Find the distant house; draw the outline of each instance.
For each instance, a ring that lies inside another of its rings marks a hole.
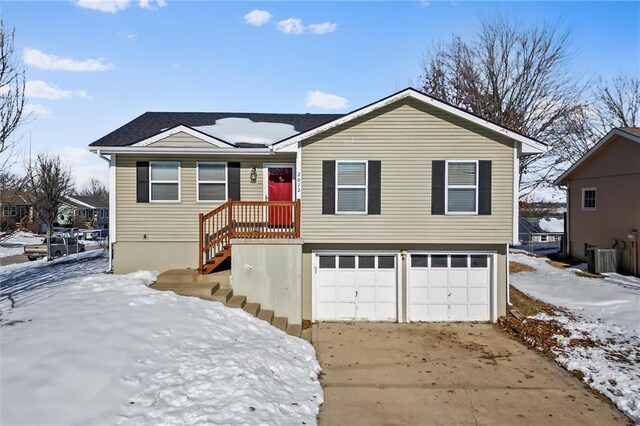
[[[535,243],[560,242],[562,237],[564,234],[564,220],[556,217],[545,217],[541,218],[535,217],[521,217],[519,220],[519,239],[523,245]]]
[[[108,228],[109,216],[109,207],[108,200],[106,201],[96,197],[84,196],[76,195],[68,198],[61,208],[56,222],[61,226],[71,226],[76,218],[87,223],[89,227],[100,229],[104,228]]]
[[[21,191],[13,191],[3,190],[0,194],[0,229],[4,229],[8,227],[12,227],[17,223],[23,221],[24,219],[32,216],[32,203],[30,195],[28,193]]]
[[[640,260],[638,246],[638,233],[640,229],[640,128],[616,128],[611,131],[555,181],[556,185],[566,188],[568,204],[568,251],[575,257],[583,260],[587,260],[587,250],[593,246],[616,249],[618,265],[622,272],[628,272],[640,276]]]

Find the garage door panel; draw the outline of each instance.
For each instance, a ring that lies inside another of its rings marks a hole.
[[[352,287],[338,287],[338,301],[341,302],[346,302],[355,303],[356,297],[356,287],[354,286]]]
[[[395,302],[391,303],[378,303],[377,306],[377,314],[376,312],[377,319],[388,320],[395,320],[397,317],[397,306]]]
[[[429,285],[432,287],[448,287],[448,269],[433,269],[429,271]]]
[[[471,269],[469,272],[469,287],[488,287],[489,283],[489,275],[487,269]]]
[[[375,287],[376,283],[376,274],[375,270],[371,269],[372,270],[366,269],[368,270],[357,270],[357,277],[356,282],[358,286],[366,286]]]
[[[376,288],[374,287],[359,287],[357,291],[357,296],[358,302],[359,304],[363,302],[370,302],[375,303],[376,299]]]
[[[409,296],[410,300],[415,301],[416,304],[426,304],[428,299],[428,288],[411,288],[409,291]]]
[[[322,287],[317,289],[317,298],[319,302],[325,302],[334,301],[335,304],[336,296],[336,288],[334,287]]]
[[[356,276],[355,269],[353,270],[342,270],[338,269],[338,279],[337,281],[339,286],[355,286],[355,280]]]
[[[489,316],[489,312],[488,305],[469,305],[468,308],[469,315],[469,319],[474,320],[486,320]]]
[[[386,269],[382,270],[377,270],[377,280],[376,282],[377,286],[396,287],[397,274],[395,269]]]
[[[448,288],[429,288],[427,295],[427,302],[431,304],[447,304],[448,300]]]
[[[476,304],[485,304],[489,303],[489,292],[488,288],[469,288],[469,295],[468,299],[469,303]]]
[[[465,286],[465,288],[450,288],[448,300],[449,304],[468,304],[468,290]]]
[[[429,307],[429,314],[426,320],[431,321],[441,321],[448,320],[448,305],[438,305],[430,304]]]
[[[427,287],[428,283],[429,271],[425,269],[414,269],[409,271],[410,280],[412,287]]]
[[[336,271],[332,270],[320,269],[317,274],[317,283],[319,287],[329,286],[330,287],[336,287]]]
[[[329,303],[321,302],[317,302],[317,317],[322,320],[327,319],[333,319],[337,318],[337,308],[336,303],[333,301]]]
[[[339,302],[337,305],[337,319],[350,319],[355,318],[356,312],[356,307],[355,303],[345,303]]]
[[[429,318],[428,312],[427,305],[417,304],[413,304],[410,309],[410,318],[414,321],[427,321]]]
[[[449,319],[455,321],[461,321],[469,319],[468,311],[468,307],[466,304],[462,305],[457,305],[453,304],[449,306]]]
[[[468,285],[468,274],[467,270],[452,269],[449,274],[449,285],[452,287],[462,287],[466,288]]]

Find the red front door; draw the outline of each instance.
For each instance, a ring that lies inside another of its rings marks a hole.
[[[267,194],[269,202],[278,201],[293,201],[293,167],[270,167],[267,169],[268,179],[268,190]],[[292,222],[292,207],[286,206],[269,206],[269,226],[291,226]]]

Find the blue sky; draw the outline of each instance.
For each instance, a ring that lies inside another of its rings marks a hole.
[[[16,27],[16,50],[24,56],[30,88],[29,108],[34,111],[31,121],[20,130],[35,151],[57,152],[73,165],[79,185],[94,175],[106,181],[107,164],[85,150],[88,144],[145,111],[346,112],[419,81],[421,59],[433,42],[450,39],[452,34],[469,35],[477,28],[478,19],[499,12],[526,25],[548,23],[572,31],[575,53],[572,64],[578,76],[587,79],[640,72],[640,2],[397,2],[189,2],[166,0],[106,0],[98,4],[89,0],[0,3],[0,13],[7,24]],[[265,14],[255,14],[251,25],[244,16],[255,10],[267,11],[271,18],[264,23]],[[317,92],[309,106],[309,92]]]

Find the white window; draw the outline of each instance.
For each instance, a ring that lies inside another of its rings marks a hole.
[[[540,238],[541,242],[547,242],[548,240],[547,235],[541,235]]]
[[[221,202],[227,199],[227,163],[201,162],[197,164],[197,200],[203,202]]]
[[[596,210],[596,188],[582,188],[582,210]]]
[[[15,205],[12,205],[11,208],[11,216],[16,216],[17,214],[17,209]]]
[[[477,161],[447,161],[446,176],[446,185],[445,202],[447,214],[476,214],[478,205],[478,192],[477,188],[478,184]]]
[[[180,166],[179,162],[166,162],[150,162],[150,202],[180,202]]]
[[[357,213],[366,214],[367,210],[367,161],[336,161],[336,213]]]

